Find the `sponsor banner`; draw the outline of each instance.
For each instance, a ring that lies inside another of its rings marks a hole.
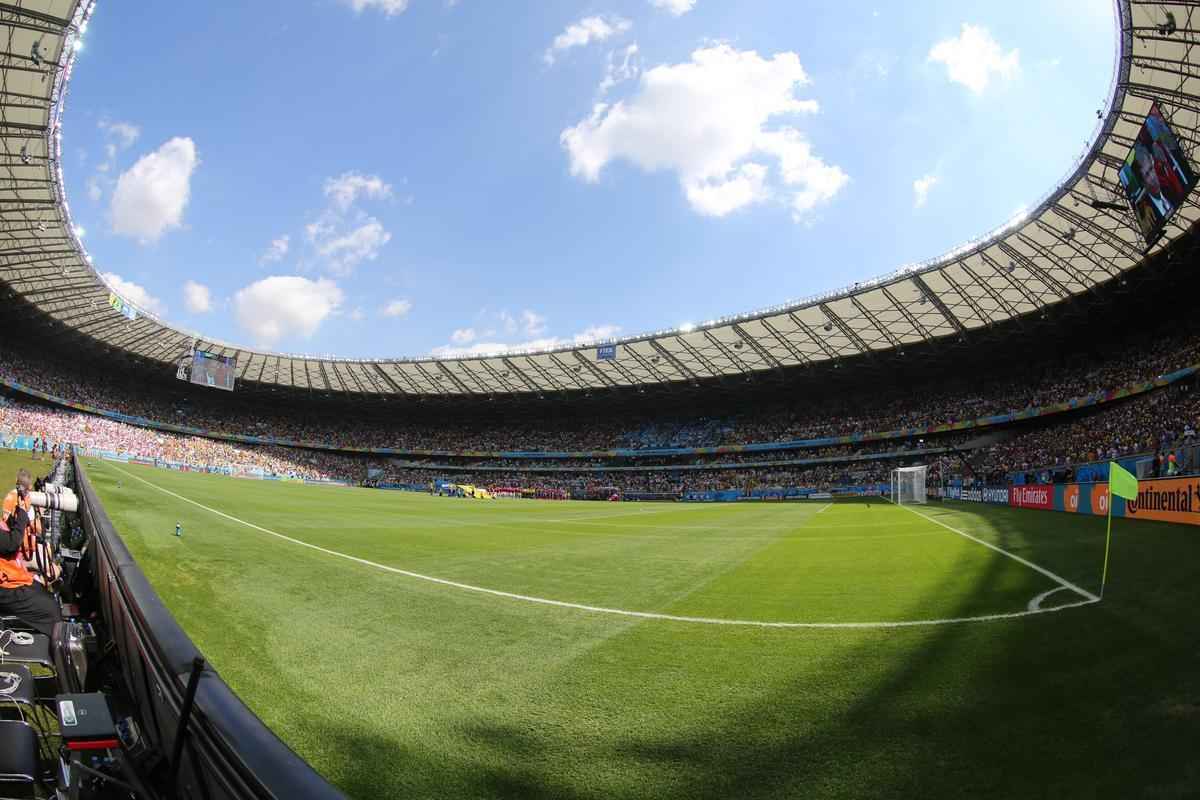
[[[1004,505],[1010,505],[1010,489],[1006,487],[994,487],[972,488],[948,487],[946,497],[971,502]]]
[[[1023,508],[1033,508],[1049,510],[1055,509],[1055,487],[1051,485],[1037,484],[1039,485],[1015,485],[1009,488],[1009,504],[1014,507]]]
[[[1183,478],[1146,480],[1139,481],[1137,500],[1124,500],[1124,517],[1134,519],[1144,519],[1200,525],[1200,478],[1196,477]],[[1119,509],[1115,505],[1114,512]]]
[[[734,502],[741,498],[742,494],[741,490],[723,490],[721,491],[692,491],[684,493],[683,500],[686,502]]]

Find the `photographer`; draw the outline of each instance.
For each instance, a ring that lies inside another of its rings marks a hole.
[[[16,488],[8,493],[3,502],[3,515],[0,519],[0,614],[16,616],[39,632],[47,635],[51,634],[54,623],[61,620],[61,612],[56,598],[46,589],[35,582],[25,563],[25,558],[33,553],[40,524],[35,514],[29,496],[32,478],[27,470],[21,469],[17,475]]]

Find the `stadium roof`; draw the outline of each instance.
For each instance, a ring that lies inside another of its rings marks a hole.
[[[370,360],[274,353],[225,343],[174,326],[140,309],[114,309],[109,288],[93,267],[72,225],[61,173],[62,111],[74,59],[94,0],[26,0],[16,5],[0,1],[0,34],[4,41],[0,74],[0,281],[56,327],[172,370],[193,346],[237,358],[238,380],[333,393],[423,396],[534,394],[702,381],[811,365],[943,339],[953,341],[969,333],[1033,315],[1072,298],[1083,297],[1130,270],[1192,228],[1200,214],[1194,191],[1148,252],[1122,191],[1117,175],[1154,100],[1159,102],[1194,165],[1200,124],[1200,21],[1194,4],[1117,0],[1116,60],[1108,108],[1098,109],[1096,133],[1085,155],[1039,205],[996,230],[945,255],[851,287],[759,311],[607,342],[545,351],[512,351],[491,356]],[[616,344],[614,358],[599,359],[600,344]]]

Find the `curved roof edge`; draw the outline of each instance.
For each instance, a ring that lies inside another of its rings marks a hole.
[[[1200,57],[1192,54],[1200,39],[1184,3],[1116,0],[1116,57],[1107,108],[1102,111],[1090,146],[1071,171],[1032,210],[943,255],[843,289],[696,325],[559,348],[443,358],[360,359],[267,352],[220,341],[176,327],[138,308],[123,315],[109,305],[110,288],[94,268],[73,227],[61,175],[61,117],[77,41],[94,6],[94,0],[34,0],[48,19],[62,6],[61,27],[51,49],[46,30],[39,33],[53,77],[41,116],[44,147],[43,191],[16,181],[0,197],[16,206],[0,215],[0,279],[64,329],[171,368],[195,345],[238,358],[238,380],[326,392],[420,396],[520,394],[605,389],[707,380],[830,362],[966,334],[1029,315],[1088,293],[1140,264],[1200,220],[1200,208],[1191,197],[1168,224],[1166,234],[1148,250],[1124,201],[1117,174],[1152,102],[1160,101],[1190,158],[1200,137]],[[6,146],[0,170],[36,173]],[[2,97],[8,121],[27,110]],[[18,39],[35,40],[11,20],[0,19]],[[1164,14],[1176,6],[1173,18],[1190,21],[1167,31]],[[611,357],[601,357],[598,346],[612,345]]]

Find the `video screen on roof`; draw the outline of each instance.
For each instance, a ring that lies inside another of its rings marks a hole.
[[[1182,150],[1175,135],[1155,102],[1152,107],[1120,171],[1120,180],[1148,247],[1161,236],[1164,227],[1197,182],[1197,176]]]
[[[234,390],[236,367],[236,358],[232,356],[222,356],[198,349],[194,351],[190,379],[193,383],[230,391]]]

